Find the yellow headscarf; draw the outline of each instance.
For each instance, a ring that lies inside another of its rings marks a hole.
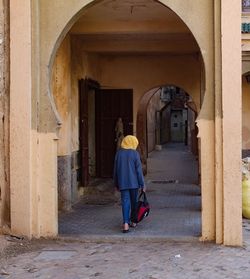
[[[136,137],[131,135],[127,135],[129,136],[124,137],[124,139],[123,139],[121,144],[121,148],[126,149],[132,149],[136,150],[137,147],[139,143]]]

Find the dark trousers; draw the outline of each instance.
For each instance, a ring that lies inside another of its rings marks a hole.
[[[130,223],[130,221],[136,223],[137,221],[137,212],[138,194],[138,188],[136,189],[128,189],[119,191],[121,192],[122,211],[123,217],[123,223]]]

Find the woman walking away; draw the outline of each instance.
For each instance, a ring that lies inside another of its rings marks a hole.
[[[129,226],[135,227],[137,223],[137,214],[138,190],[145,191],[143,174],[142,167],[139,154],[136,150],[138,145],[138,141],[136,137],[131,135],[128,135],[122,140],[121,147],[117,152],[115,157],[114,170],[114,181],[116,188],[120,191],[121,195],[122,208],[123,222],[123,233],[129,232]]]

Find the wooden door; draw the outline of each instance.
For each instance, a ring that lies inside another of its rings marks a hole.
[[[133,93],[132,89],[102,89],[97,92],[96,97],[96,160],[97,164],[96,165],[97,175],[100,177],[112,177],[113,172],[113,168],[114,158],[116,150],[115,133],[115,127],[117,119],[120,117],[122,118],[124,129],[124,135],[133,134]]]
[[[81,165],[81,185],[83,186],[87,186],[89,181],[89,161],[88,156],[89,158],[88,141],[88,88],[86,80],[81,79],[79,82],[79,98],[80,104],[79,108],[80,112],[80,116],[79,139],[80,143]]]

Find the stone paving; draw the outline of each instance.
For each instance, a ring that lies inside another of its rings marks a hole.
[[[49,278],[58,279],[89,279],[93,278],[108,279],[201,279],[219,279],[223,278],[244,279],[250,279],[250,220],[243,219],[244,246],[239,248],[222,246],[211,243],[204,243],[199,241],[200,229],[200,188],[196,184],[198,177],[196,172],[197,164],[188,151],[183,148],[181,153],[175,153],[176,145],[167,148],[158,153],[152,153],[149,159],[150,171],[147,177],[148,185],[148,194],[152,207],[152,212],[138,227],[125,236],[120,231],[120,206],[118,201],[103,193],[101,200],[91,199],[86,199],[74,207],[74,212],[62,215],[60,229],[61,237],[56,240],[36,241],[32,244],[33,250],[9,259],[0,266],[0,279],[6,278],[13,279]],[[175,166],[179,171],[167,172]],[[187,162],[184,166],[180,164],[181,158]],[[181,177],[177,174],[187,172]],[[173,183],[176,179],[179,183]]]
[[[135,230],[131,230],[131,233],[127,234],[126,238],[136,237],[143,238],[152,238],[156,237],[161,238],[178,238],[196,237],[200,235],[200,189],[197,185],[174,184],[150,184],[148,187],[148,198],[151,205],[151,210],[150,215],[141,222]],[[100,238],[124,238],[125,236],[120,232],[121,226],[121,207],[119,203],[113,203],[105,205],[98,205],[79,203],[74,207],[74,211],[63,215],[61,218],[60,233],[63,236],[87,239]]]
[[[223,278],[242,279],[249,279],[250,269],[250,245],[248,244],[242,248],[224,247],[209,243],[203,243],[196,241],[183,242],[165,241],[154,242],[142,240],[136,241],[102,242],[90,242],[88,243],[55,241],[42,245],[38,250],[18,256],[9,260],[3,268],[5,275],[0,275],[0,278],[19,279],[44,278],[63,279],[85,279],[89,278],[116,279],[207,279],[219,279]],[[249,221],[246,226],[250,227]]]
[[[148,163],[148,170],[147,179],[162,180],[166,179],[167,180],[177,180],[182,183],[189,184],[198,184],[198,162],[196,158],[192,154],[185,145],[181,144],[175,144],[171,143],[163,147],[162,151],[154,151],[149,154]]]
[[[193,184],[197,179],[197,163],[192,155],[184,145],[178,145],[169,145],[160,152],[156,151],[151,153],[148,160],[148,166],[149,172],[146,178],[147,190],[147,194],[151,207],[150,215],[134,230],[129,234],[125,236],[120,233],[121,223],[121,208],[119,200],[112,198],[113,192],[107,190],[114,187],[111,180],[105,181],[103,186],[104,192],[100,192],[100,194],[88,195],[80,202],[74,206],[72,212],[60,215],[60,219],[59,234],[65,236],[85,239],[116,238],[156,238],[179,239],[196,237],[200,236],[200,207],[200,186]]]

